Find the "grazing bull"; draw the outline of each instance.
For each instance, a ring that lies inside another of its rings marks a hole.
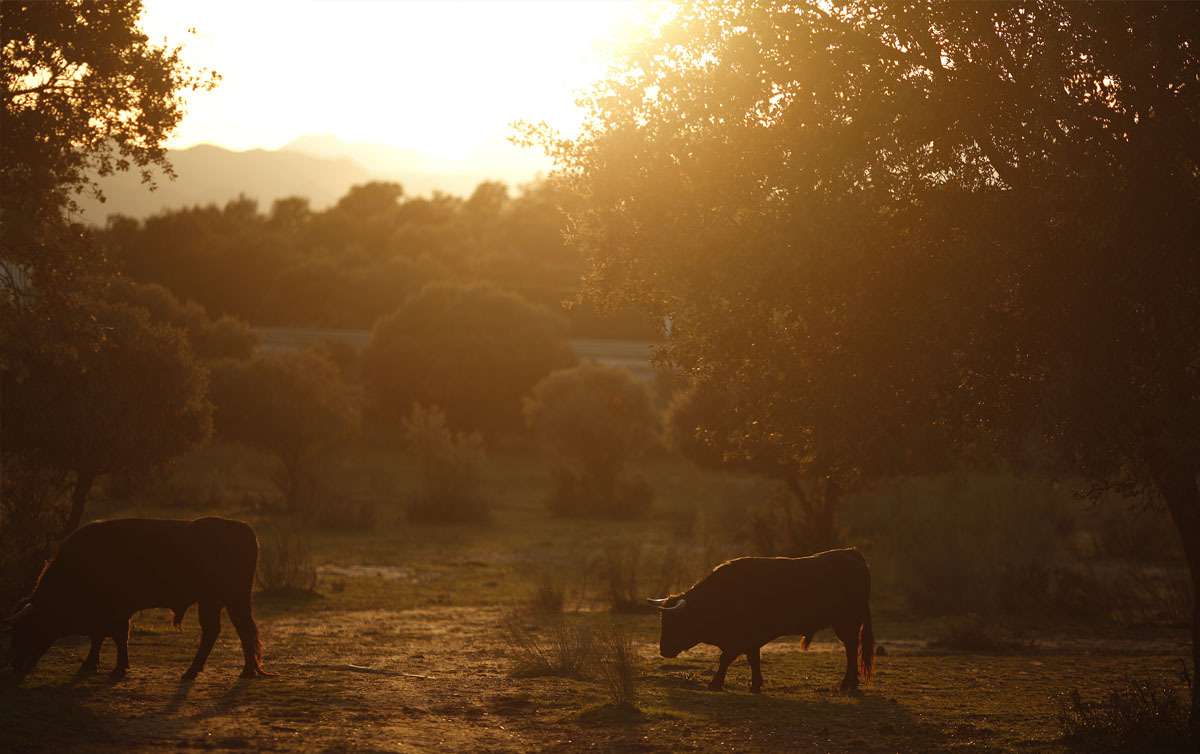
[[[856,548],[829,551],[801,558],[742,557],[722,564],[683,594],[648,601],[661,611],[660,653],[670,659],[700,643],[715,645],[721,650],[718,670],[709,685],[710,690],[722,690],[729,665],[741,654],[746,654],[752,672],[751,691],[758,694],[763,684],[759,651],[764,644],[784,635],[803,635],[803,649],[807,649],[815,632],[831,626],[846,648],[846,671],[840,687],[844,692],[858,688],[859,672],[868,681],[873,671],[874,641],[869,605],[870,573],[864,558]]]
[[[267,676],[262,664],[262,647],[251,611],[251,596],[259,548],[254,531],[243,522],[217,518],[201,518],[194,521],[121,519],[94,523],[81,527],[62,543],[57,557],[46,566],[31,596],[5,624],[12,633],[12,667],[20,675],[28,673],[56,639],[70,635],[87,635],[92,646],[80,672],[95,672],[104,638],[111,637],[117,645],[117,662],[111,677],[122,678],[129,665],[127,648],[132,614],[146,608],[172,608],[177,628],[190,604],[198,603],[202,635],[198,651],[183,678],[190,681],[202,670],[220,631],[220,609],[226,608],[241,640],[245,663],[241,677]]]

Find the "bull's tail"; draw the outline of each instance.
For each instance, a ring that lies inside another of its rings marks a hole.
[[[859,673],[864,682],[870,682],[874,669],[875,645],[870,609],[868,604],[865,608],[864,618],[859,630],[859,655],[858,659]]]

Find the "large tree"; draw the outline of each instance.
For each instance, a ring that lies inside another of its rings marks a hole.
[[[347,439],[357,428],[358,408],[355,396],[343,381],[337,365],[316,351],[267,353],[244,361],[227,360],[214,365],[212,379],[212,398],[216,408],[216,430],[226,440],[244,443],[275,455],[281,463],[281,473],[276,480],[290,511],[298,513],[311,480],[308,470],[321,454]]]
[[[82,517],[92,479],[107,471],[144,467],[183,449],[207,433],[210,409],[204,395],[205,377],[178,331],[148,321],[143,310],[102,302],[103,292],[92,285],[107,270],[101,248],[92,234],[72,220],[75,195],[97,190],[96,177],[136,169],[148,183],[154,168],[170,173],[162,143],[182,118],[183,91],[214,85],[216,76],[191,70],[181,61],[179,49],[152,43],[140,27],[141,0],[29,2],[0,1],[0,254],[0,409],[4,421],[0,444],[4,465],[29,470],[28,479],[73,478],[73,504],[66,521],[68,532]],[[51,501],[4,484],[4,510],[37,508]]]
[[[1200,8],[1190,4],[763,2],[686,3],[668,24],[595,91],[590,122],[577,140],[549,142],[588,209],[576,219],[577,241],[593,256],[595,290],[613,300],[633,300],[673,318],[672,338],[664,356],[703,384],[717,387],[730,407],[709,438],[722,453],[784,461],[804,476],[853,484],[938,467],[964,455],[1027,462],[1089,480],[1096,489],[1151,490],[1165,502],[1177,526],[1195,584],[1200,575],[1200,251]],[[1193,621],[1195,659],[1200,660],[1199,611]],[[1200,725],[1200,696],[1195,696],[1192,721]]]
[[[96,177],[136,168],[149,183],[153,167],[171,174],[162,143],[183,117],[183,91],[215,85],[215,74],[194,71],[182,63],[179,49],[152,43],[141,28],[142,0],[27,2],[4,1],[0,7],[0,164],[5,165],[0,183],[0,259],[8,265],[21,265],[44,290],[58,285],[78,267],[78,246],[64,242],[64,215],[74,208],[73,196],[83,191],[98,192]]]
[[[544,308],[488,284],[456,285],[435,282],[407,300],[396,312],[377,321],[361,364],[368,403],[384,426],[398,426],[416,404],[435,406],[444,411],[449,425],[456,430],[478,430],[491,436],[521,428],[521,400],[540,380],[554,370],[573,365],[576,358],[565,340],[566,322]]]
[[[59,349],[35,348],[22,355],[22,373],[6,373],[0,387],[5,397],[0,412],[4,432],[0,438],[0,452],[13,453],[44,468],[71,474],[72,480],[71,504],[60,534],[68,534],[80,525],[93,483],[101,475],[114,472],[143,471],[168,460],[206,439],[211,428],[212,407],[207,398],[207,374],[194,358],[183,331],[151,320],[145,309],[120,303],[90,302],[86,308],[102,339],[79,349],[69,358]]]

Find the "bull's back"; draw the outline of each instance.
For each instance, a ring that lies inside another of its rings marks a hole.
[[[218,518],[206,518],[190,521],[147,519],[120,519],[86,524],[65,541],[46,578],[54,583],[44,585],[81,602],[132,610],[154,607],[175,608],[207,598],[224,602],[251,589],[257,558],[257,542],[253,531],[246,523]]]
[[[864,558],[855,548],[825,552],[798,558],[777,558],[755,557],[740,558],[721,565],[706,580],[706,600],[733,621],[732,631],[748,630],[766,635],[807,634],[842,621],[860,619],[869,599],[870,573]]]

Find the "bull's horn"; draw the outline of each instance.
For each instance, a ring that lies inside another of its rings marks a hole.
[[[13,614],[5,619],[0,623],[4,628],[8,628],[12,626],[21,619],[30,613],[34,608],[32,602],[26,602],[22,607]]]
[[[656,607],[661,607],[668,603],[672,599],[669,597],[665,597],[663,598],[647,598],[646,601],[649,604]]]
[[[680,599],[679,601],[669,607],[664,606],[660,605],[659,609],[663,611],[670,611],[679,610],[683,608],[686,604],[686,599]]]

